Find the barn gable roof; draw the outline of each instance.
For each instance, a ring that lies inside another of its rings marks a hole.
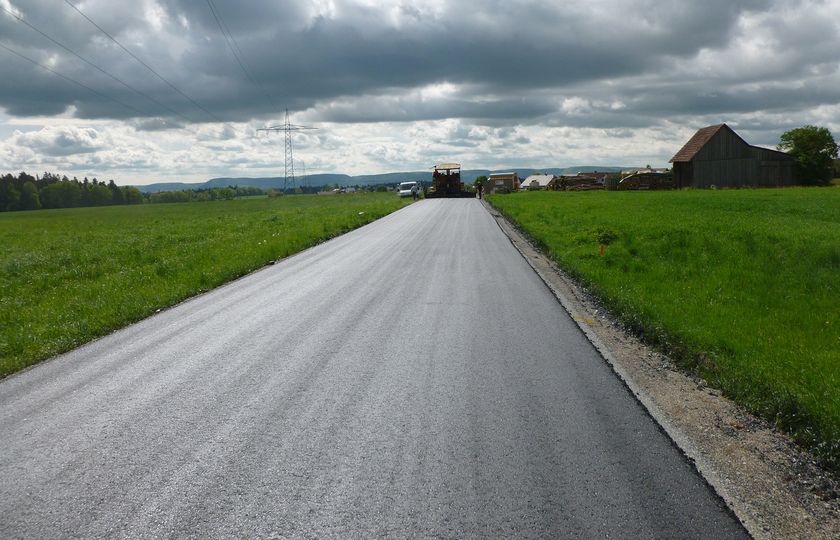
[[[718,131],[725,127],[731,129],[725,124],[718,124],[699,129],[691,139],[671,158],[670,162],[686,162],[691,161],[702,148]]]
[[[670,162],[691,162],[698,153],[717,133],[723,129],[727,130],[738,139],[742,141],[745,146],[755,151],[759,151],[765,156],[769,155],[778,160],[785,160],[792,159],[790,155],[779,151],[750,145],[725,123],[700,128],[691,139],[671,158]]]

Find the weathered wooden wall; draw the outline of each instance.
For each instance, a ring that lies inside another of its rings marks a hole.
[[[753,147],[753,150],[759,163],[759,185],[764,186],[783,186],[794,185],[796,182],[795,173],[795,162],[793,158],[783,153],[771,150]]]
[[[721,129],[699,150],[692,160],[688,162],[674,163],[674,179],[676,187],[694,187],[705,188],[713,186],[720,187],[775,186],[794,185],[794,160],[783,153],[748,145],[730,129]]]

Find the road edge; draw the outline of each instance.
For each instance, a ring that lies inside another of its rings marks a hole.
[[[836,499],[825,505],[826,516],[818,516],[821,502],[811,492],[809,481],[816,484],[815,463],[787,437],[765,422],[753,417],[718,392],[707,388],[703,383],[676,369],[672,362],[623,330],[577,283],[536,247],[521,231],[490,204],[483,200],[482,204],[514,247],[543,282],[617,376],[675,445],[686,457],[752,537],[758,539],[807,537],[812,538],[832,538],[840,529],[840,505]],[[694,429],[686,429],[685,420],[675,417],[673,404],[668,403],[670,411],[664,410],[641,377],[637,377],[641,370],[660,371],[665,369],[668,384],[678,379],[679,386],[702,394],[702,400],[681,391],[680,400],[695,402],[685,408],[720,408],[706,415],[711,421]],[[732,463],[733,459],[757,461],[744,466],[756,472],[749,478],[749,487],[742,486],[743,476],[732,470],[742,465]],[[628,354],[653,358],[642,367],[643,361],[629,362]],[[738,437],[745,424],[750,426],[744,431],[756,437]],[[781,468],[777,474],[766,474],[768,469]],[[629,350],[613,350],[625,348],[621,342],[629,343]],[[649,368],[653,362],[660,363],[656,369]],[[828,517],[828,526],[819,526]],[[731,445],[742,446],[732,452]],[[741,426],[737,431],[727,426]],[[761,448],[762,441],[771,448]],[[753,492],[756,486],[764,491]]]

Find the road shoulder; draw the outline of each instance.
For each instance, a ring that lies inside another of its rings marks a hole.
[[[816,465],[815,461],[785,435],[766,422],[751,415],[697,378],[681,372],[668,357],[645,345],[625,330],[581,287],[529,242],[526,237],[494,208],[482,201],[501,229],[548,287],[594,346],[631,391],[731,509],[754,538],[840,538],[840,485]]]

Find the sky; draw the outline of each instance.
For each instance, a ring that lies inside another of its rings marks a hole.
[[[0,0],[0,172],[55,173],[115,180],[119,185],[174,181],[197,182],[220,176],[282,176],[284,172],[284,134],[257,130],[283,123],[286,108],[293,123],[319,128],[293,134],[295,172],[365,174],[425,170],[442,161],[457,161],[467,168],[611,166],[664,166],[699,127],[726,122],[751,144],[774,147],[785,130],[809,124],[827,127],[840,140],[840,0],[706,0],[702,1],[608,0],[575,1],[467,0],[354,1],[349,0]]]

